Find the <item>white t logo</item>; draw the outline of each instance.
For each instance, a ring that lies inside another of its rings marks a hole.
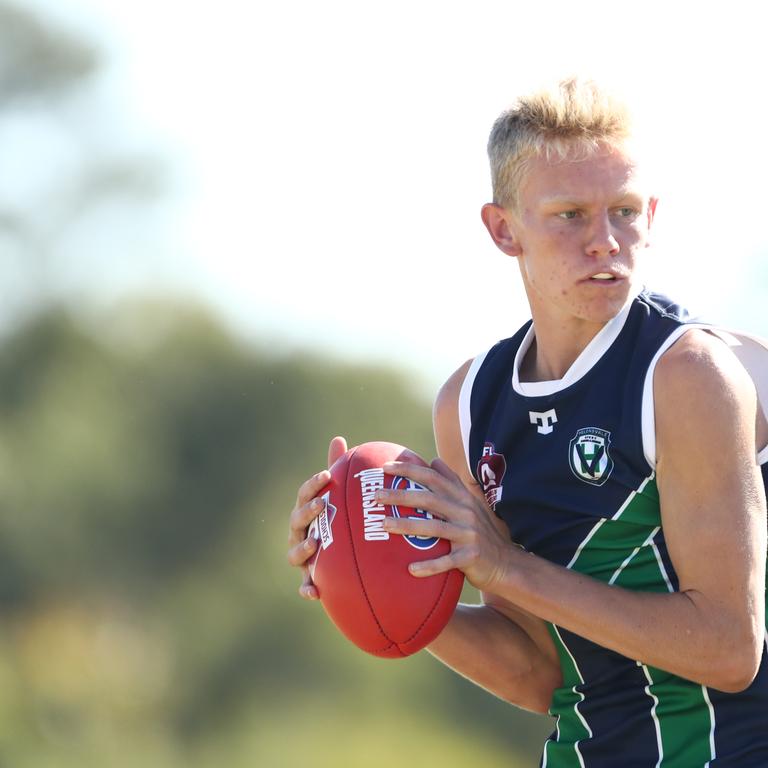
[[[537,424],[537,432],[541,434],[547,434],[552,433],[554,428],[553,425],[558,421],[555,409],[551,409],[545,412],[539,412],[529,411],[530,422],[533,424]]]

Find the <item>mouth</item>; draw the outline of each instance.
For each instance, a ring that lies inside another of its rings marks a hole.
[[[600,272],[586,278],[585,281],[592,284],[609,285],[615,284],[623,281],[624,278],[621,275],[610,272]]]

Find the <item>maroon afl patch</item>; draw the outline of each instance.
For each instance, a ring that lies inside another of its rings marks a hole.
[[[496,453],[493,443],[484,443],[482,456],[478,462],[476,473],[483,490],[488,505],[495,511],[496,506],[502,497],[503,488],[502,483],[507,467],[505,457],[501,453]]]

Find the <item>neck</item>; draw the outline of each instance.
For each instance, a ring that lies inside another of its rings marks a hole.
[[[605,325],[583,322],[575,323],[572,319],[567,323],[552,322],[552,318],[537,318],[534,314],[535,339],[526,353],[519,372],[521,381],[533,382],[561,380],[582,352]]]

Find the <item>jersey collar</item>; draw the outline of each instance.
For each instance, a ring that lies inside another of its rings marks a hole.
[[[632,305],[631,299],[621,311],[602,328],[581,353],[561,379],[537,382],[521,382],[519,378],[520,365],[535,337],[535,326],[531,325],[517,351],[514,362],[512,381],[513,388],[518,394],[528,397],[548,396],[563,390],[575,383],[588,373],[616,340],[624,326]]]

